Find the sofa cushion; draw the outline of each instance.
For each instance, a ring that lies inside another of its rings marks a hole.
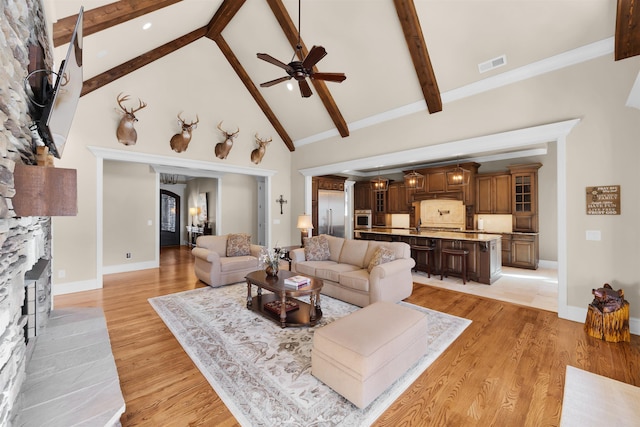
[[[345,239],[336,236],[326,235],[326,238],[328,242],[330,255],[329,259],[336,262],[339,262],[341,252]]]
[[[366,269],[360,269],[340,274],[339,280],[339,284],[346,288],[352,289],[364,292],[369,292],[369,274]]]
[[[250,234],[240,233],[238,234],[229,234],[227,238],[226,252],[226,256],[228,257],[245,256],[250,255]]]
[[[342,249],[339,262],[349,264],[356,266],[360,268],[364,268],[367,266],[364,263],[365,256],[367,252],[368,246],[368,241],[364,240],[345,240]]]
[[[393,242],[373,241],[369,241],[369,245],[367,250],[367,254],[365,255],[364,266],[368,266],[376,251],[380,247],[386,247],[394,252],[395,259],[400,259],[407,258],[411,257],[409,245],[403,242]]]
[[[393,251],[385,246],[379,246],[376,250],[371,260],[368,265],[367,270],[370,274],[373,268],[378,265],[386,263],[395,260],[395,255]]]
[[[220,269],[223,273],[227,272],[231,272],[241,270],[245,270],[251,268],[258,269],[258,263],[256,257],[252,256],[237,256],[235,257],[220,257]]]
[[[318,269],[322,269],[326,268],[331,265],[335,265],[337,264],[333,261],[326,260],[328,261],[307,261],[296,263],[295,269],[297,273],[304,275],[309,275],[317,277],[316,273]]]
[[[320,235],[309,238],[305,238],[304,242],[305,260],[310,261],[322,261],[329,260],[330,258],[329,244],[326,235]]]
[[[226,256],[227,235],[206,235],[200,236],[196,239],[196,246],[207,250],[212,252],[216,252],[220,256]]]
[[[334,264],[316,268],[316,277],[325,280],[329,280],[338,283],[341,273],[357,270],[359,270],[359,267],[348,264],[338,264]]]

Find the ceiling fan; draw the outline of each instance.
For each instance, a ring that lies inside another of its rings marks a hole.
[[[302,49],[300,38],[300,0],[299,0],[298,33],[298,42],[291,61],[287,64],[265,53],[257,53],[258,58],[284,69],[288,75],[260,84],[260,87],[269,87],[294,78],[298,83],[302,97],[310,97],[312,93],[311,89],[306,80],[307,77],[314,79],[335,82],[343,82],[346,78],[345,73],[323,73],[314,71],[314,67],[327,53],[324,47],[314,45],[302,61],[294,60],[297,54],[301,53]]]

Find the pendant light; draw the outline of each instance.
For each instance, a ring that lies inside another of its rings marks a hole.
[[[375,178],[371,180],[371,184],[373,192],[378,192],[387,191],[388,187],[388,182],[389,180],[379,175],[379,170],[378,172],[378,176]]]
[[[465,186],[469,184],[470,175],[470,171],[463,168],[457,163],[457,166],[451,170],[446,172],[447,182],[447,186]]]
[[[423,174],[417,173],[415,170],[411,172],[404,175],[405,188],[410,189],[423,189],[424,187],[425,178]]]

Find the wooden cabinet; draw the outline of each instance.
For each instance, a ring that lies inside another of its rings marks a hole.
[[[372,218],[372,226],[386,226],[387,202],[387,191],[373,191],[372,194],[373,201]]]
[[[442,193],[447,191],[446,171],[442,170],[438,170],[429,172],[426,176],[425,183],[427,193]]]
[[[532,269],[537,269],[539,262],[539,252],[538,235],[532,234],[505,233],[501,234],[502,238],[502,265],[512,267]]]
[[[394,214],[408,214],[411,210],[411,206],[408,192],[403,181],[396,183],[389,184],[387,199],[387,213]]]
[[[476,196],[475,183],[477,172],[480,164],[473,162],[459,164],[459,166],[467,171],[469,176],[469,185],[449,185],[447,182],[447,172],[451,172],[456,166],[442,166],[431,168],[420,169],[415,171],[425,176],[425,188],[421,190],[414,190],[409,200],[411,202],[418,202],[424,200],[442,199],[455,200],[461,200],[467,208],[467,216],[465,222],[468,228],[473,228]],[[411,223],[415,223],[415,218],[412,218]]]
[[[354,210],[372,210],[372,194],[370,182],[366,181],[355,182],[354,189]]]
[[[513,234],[511,237],[511,256],[510,265],[514,267],[532,269],[537,269],[539,261],[538,235],[527,235]]]
[[[511,245],[512,243],[511,234],[503,233],[505,234],[501,234],[501,249],[502,249],[501,253],[502,265],[505,266],[511,266]]]
[[[512,201],[513,231],[522,232],[538,232],[538,198],[537,177],[538,169],[542,166],[539,162],[534,164],[508,166],[511,174]]]
[[[476,213],[481,214],[512,214],[512,193],[511,174],[483,174],[476,177]]]

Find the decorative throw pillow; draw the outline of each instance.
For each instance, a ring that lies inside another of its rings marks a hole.
[[[305,260],[310,261],[320,261],[329,260],[330,256],[329,245],[328,239],[324,235],[320,235],[309,238],[305,238],[304,243]]]
[[[227,257],[242,256],[250,255],[250,234],[239,233],[241,234],[229,234],[227,238],[226,255]]]
[[[395,258],[394,252],[390,249],[383,246],[381,246],[376,249],[370,262],[368,266],[367,271],[370,273],[375,266],[389,262],[394,260]]]

